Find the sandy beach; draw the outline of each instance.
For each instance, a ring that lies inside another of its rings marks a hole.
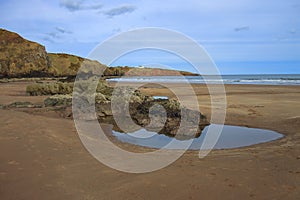
[[[227,99],[228,103],[227,108],[226,124],[273,130],[286,135],[282,139],[270,142],[237,149],[219,150],[213,150],[206,158],[198,159],[198,151],[188,151],[178,160],[166,168],[151,173],[141,174],[128,174],[114,170],[100,163],[89,154],[82,144],[75,129],[73,120],[64,118],[52,111],[39,113],[20,109],[0,109],[0,199],[84,199],[88,200],[99,199],[230,199],[298,199],[300,195],[300,93],[300,86],[231,85],[226,85]],[[25,88],[29,82],[12,82],[8,83],[0,83],[0,104],[7,104],[17,101],[28,101],[41,104],[46,96],[31,97],[26,95]],[[210,117],[210,98],[207,89],[204,85],[194,85],[194,89],[197,95],[202,113]],[[154,88],[148,87],[141,90],[152,95],[172,95],[165,88]],[[119,144],[129,149],[144,149],[130,144]],[[174,84],[174,87],[179,88],[183,96],[185,91],[184,85]]]

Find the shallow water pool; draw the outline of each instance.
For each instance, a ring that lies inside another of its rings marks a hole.
[[[148,131],[145,129],[141,129],[135,132],[131,133],[121,133],[113,130],[112,133],[119,141],[141,146],[155,148],[178,149],[185,149],[186,142],[192,142],[189,149],[195,150],[199,150],[207,133],[209,126],[207,126],[202,132],[200,137],[188,140],[178,140],[175,138],[167,136],[163,134],[158,134],[155,132]],[[275,140],[283,137],[283,135],[274,131],[262,129],[242,127],[238,126],[234,126],[224,125],[223,129],[217,142],[213,149],[228,149],[249,146],[256,144],[263,143]],[[174,140],[176,144],[171,147],[165,146]]]

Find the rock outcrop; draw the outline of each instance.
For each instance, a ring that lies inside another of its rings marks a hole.
[[[195,137],[199,137],[201,133],[205,126],[209,125],[208,121],[204,115],[197,111],[191,110],[181,106],[179,101],[175,99],[149,99],[139,103],[135,102],[131,104],[130,109],[130,114],[135,123],[141,126],[146,128],[147,130],[156,132],[170,136],[175,137],[175,136],[179,139],[190,139]]]
[[[79,119],[88,120],[94,120],[94,105],[99,121],[106,121],[108,117],[115,116],[123,121],[127,118],[130,118],[138,125],[145,128],[150,131],[153,131],[170,136],[177,137],[177,139],[189,139],[200,136],[201,133],[205,126],[209,124],[204,115],[199,112],[182,107],[177,99],[155,99],[142,93],[138,90],[128,87],[123,86],[115,88],[109,87],[106,83],[102,81],[98,85],[95,95],[88,95],[87,90],[87,82],[82,82],[81,87],[76,88],[75,92],[77,105],[76,115]],[[58,90],[54,89],[50,91],[56,91],[60,93],[49,97],[44,101],[45,107],[70,107],[72,104],[72,94],[63,94]],[[126,132],[135,131],[137,126],[127,127]],[[112,125],[116,123],[111,120]],[[48,86],[45,86],[45,87],[48,92]],[[55,86],[54,88],[59,88]]]

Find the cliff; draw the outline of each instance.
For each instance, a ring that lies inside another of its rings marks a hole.
[[[1,29],[0,30],[0,78],[5,77],[9,78],[16,77],[39,77],[52,76],[57,77],[76,76],[78,69],[85,60],[88,64],[100,69],[107,68],[104,73],[104,76],[124,76],[122,75],[131,76],[164,76],[189,75],[191,76],[196,74],[188,72],[181,71],[152,68],[117,67],[107,67],[96,61],[89,60],[78,56],[61,53],[47,53],[44,46],[37,43],[25,39],[16,33]]]
[[[21,36],[15,33],[7,31],[3,29],[0,29],[0,77],[16,77],[39,76],[43,76],[48,73],[49,65],[48,56],[44,46],[34,42],[23,39]]]
[[[59,77],[72,76],[76,76],[77,73],[83,62],[89,63],[89,65],[92,65],[99,68],[103,69],[105,66],[96,61],[94,61],[80,57],[73,55],[66,54],[60,53],[57,54],[53,53],[48,53],[49,60],[50,66],[48,73],[53,76]]]

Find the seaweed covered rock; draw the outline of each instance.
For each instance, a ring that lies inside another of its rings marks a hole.
[[[52,82],[48,83],[35,83],[27,86],[26,89],[26,93],[31,96],[53,95],[58,94],[71,94],[73,93],[74,83],[64,82]],[[106,81],[101,80],[98,84],[96,90],[97,93],[100,93],[106,96],[111,96],[114,89],[107,84]],[[81,81],[76,88],[78,94],[91,93],[94,91],[90,91],[90,82],[86,81]]]
[[[67,94],[71,94],[73,90],[73,84],[71,83],[56,82],[54,83],[39,83],[28,85],[26,88],[26,93],[32,96],[50,95],[63,94],[61,95]]]
[[[16,101],[18,102],[14,102],[4,106],[6,108],[38,108],[42,107],[42,105],[36,104],[30,103],[32,102],[24,101]]]
[[[191,110],[181,106],[179,101],[175,99],[152,99],[144,102],[140,104],[135,103],[130,105],[130,113],[133,120],[139,125],[143,126],[148,130],[171,136],[175,136],[181,139],[188,139],[199,136],[206,125],[207,126],[209,124],[205,116],[197,111]]]
[[[54,95],[49,97],[44,100],[44,104],[46,107],[55,106],[71,106],[72,104],[72,95],[67,94],[65,95]]]

